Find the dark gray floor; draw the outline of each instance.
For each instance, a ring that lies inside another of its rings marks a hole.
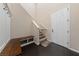
[[[70,50],[66,48],[61,46],[54,43],[50,43],[48,47],[42,47],[41,45],[39,46],[34,45],[36,44],[31,44],[22,48],[23,53],[18,56],[79,56],[79,54]]]

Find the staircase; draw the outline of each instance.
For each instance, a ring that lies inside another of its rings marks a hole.
[[[47,34],[47,29],[40,27],[34,20],[33,22],[33,26],[32,31],[33,29],[32,33],[33,32],[32,34],[33,36],[24,37],[19,39],[21,43],[21,47],[34,43],[37,45],[42,45],[43,47],[47,47],[49,44],[50,42],[46,39],[48,39]]]
[[[21,47],[34,43],[34,36],[29,36],[27,37],[17,38],[19,41],[20,39]],[[42,46],[47,47],[49,43],[49,41],[47,41],[47,37],[46,36],[43,32],[43,29],[39,29],[39,41]]]
[[[39,24],[33,20],[33,29],[34,41],[36,45],[41,45],[45,47],[47,47],[48,46],[50,42],[48,40],[48,32],[47,34],[48,30],[49,29],[47,29],[43,26]]]
[[[47,47],[50,42],[46,39],[48,39],[47,36],[42,32],[46,29],[40,29],[39,32],[39,39],[40,43],[43,47]]]

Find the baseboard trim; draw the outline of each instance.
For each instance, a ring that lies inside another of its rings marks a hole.
[[[68,48],[68,49],[77,53],[79,53],[79,51],[75,49],[71,48]]]
[[[0,48],[0,54],[2,51],[10,40],[9,38]]]
[[[74,52],[79,53],[79,51],[73,48],[69,47],[62,46],[64,47]],[[54,42],[51,42],[57,44],[58,45],[60,44],[58,44]],[[61,46],[63,45],[60,45]]]

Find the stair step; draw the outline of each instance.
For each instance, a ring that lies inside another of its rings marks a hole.
[[[42,33],[40,34],[38,35],[40,36],[45,35]]]
[[[43,35],[38,37],[40,38],[39,39],[45,38],[47,36]]]
[[[41,45],[44,47],[46,47],[51,43],[47,40],[43,40],[45,41],[41,41]]]
[[[44,34],[41,32],[39,32],[39,34]]]
[[[46,36],[45,38],[40,39],[40,43],[41,42],[45,40],[47,40]]]

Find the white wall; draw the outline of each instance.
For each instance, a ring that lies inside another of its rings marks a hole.
[[[45,27],[49,28],[50,31],[50,16],[52,14],[59,10],[58,10],[67,7],[69,5],[65,3],[37,3],[37,4],[33,5],[32,4],[28,4],[28,5],[26,4],[21,5],[24,6],[24,8],[26,8],[26,9],[29,12],[31,16],[32,15],[35,19],[33,19],[44,25]],[[79,50],[79,4],[70,4],[70,19],[71,19],[71,40],[70,40],[70,46],[72,49]],[[27,7],[25,7],[26,5]],[[36,10],[35,12],[34,10]],[[29,11],[31,11],[31,12],[29,12]],[[31,10],[30,10],[31,7]],[[36,6],[34,7],[34,6]],[[28,5],[29,5],[29,6]],[[31,6],[30,5],[31,5]],[[29,6],[30,6],[30,7]],[[29,8],[28,7],[29,7]],[[28,9],[27,8],[28,8]],[[35,9],[34,9],[35,8]],[[35,14],[34,14],[35,13]],[[33,15],[34,15],[34,16]],[[36,15],[36,16],[35,16]],[[34,16],[35,16],[35,17]],[[50,35],[49,36],[50,36]]]
[[[79,4],[75,3],[77,4],[70,4],[70,12],[71,16],[70,14],[71,18],[71,43],[70,41],[71,45],[71,49],[72,48],[79,51]]]
[[[32,16],[35,20],[36,18],[36,8],[35,3],[21,3],[21,5],[26,11],[27,12],[31,15],[29,16]]]
[[[0,4],[0,52],[1,52],[10,39],[10,21],[11,19],[10,18],[3,9],[4,5],[2,4]]]
[[[32,19],[30,15],[19,5],[21,4],[8,4],[10,10],[12,15],[11,18],[12,18],[11,23],[11,39],[14,38],[22,37],[31,35],[31,28],[32,20],[31,22]]]
[[[49,32],[50,30],[50,18],[51,14],[55,13],[56,11],[62,8],[64,8],[68,5],[67,4],[63,4],[57,3],[59,4],[49,3],[39,3],[35,4],[31,3],[33,4],[29,3],[31,4],[27,3],[25,4],[21,4],[24,8],[34,19],[36,21],[41,24],[46,28],[48,28]],[[50,36],[50,35],[49,34],[49,36]]]
[[[37,6],[38,6],[37,9],[37,18],[40,23],[44,24],[44,26],[49,28],[50,22],[50,18],[51,14],[52,14],[59,10],[60,9],[64,8],[68,5],[64,3],[65,4],[61,3],[63,4],[59,3],[45,3],[41,4],[43,3],[38,3]]]
[[[71,33],[70,46],[71,48],[79,51],[79,4],[75,3],[77,4],[70,4],[70,13],[71,27]],[[54,13],[58,10],[63,8],[67,6],[67,4],[63,4],[57,3],[59,4],[54,4],[48,3],[50,4],[38,4],[38,9],[37,10],[38,12],[37,13],[38,21],[43,24],[45,25],[43,26],[50,27],[50,15]]]
[[[48,28],[49,33],[48,31],[49,35],[49,40],[51,41],[50,35],[51,27],[50,21],[51,17],[52,14],[61,9],[67,7],[67,4],[55,3],[45,3],[41,4],[43,3],[38,3],[37,6],[37,18],[38,20],[37,21],[42,24],[47,28]]]
[[[77,4],[70,4],[70,13],[71,27],[71,35],[70,46],[71,48],[79,51],[79,4],[75,3]],[[38,4],[38,5],[37,9],[38,7],[37,11],[39,11],[37,13],[38,21],[43,24],[45,24],[43,25],[49,28],[50,26],[50,15],[56,12],[56,11],[65,7],[69,5],[67,4],[59,4],[61,3],[54,4],[48,3],[50,4],[45,3],[47,4]]]

